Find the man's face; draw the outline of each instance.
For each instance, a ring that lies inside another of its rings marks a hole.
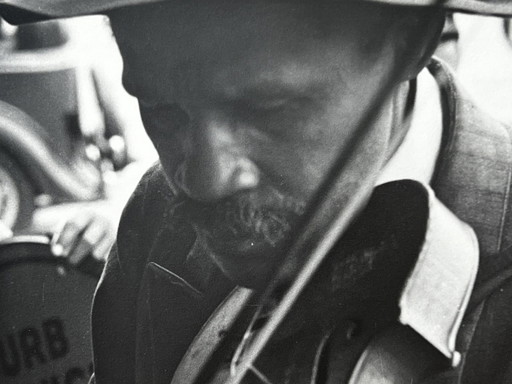
[[[392,48],[383,43],[382,32],[366,8],[339,10],[339,21],[329,28],[313,14],[319,10],[312,5],[260,0],[247,1],[173,1],[151,6],[117,11],[110,19],[125,62],[124,82],[127,89],[138,98],[145,127],[157,150],[170,183],[184,196],[183,211],[210,249],[214,259],[225,273],[237,283],[256,287],[268,278],[269,273],[282,258],[282,245],[338,153],[347,149],[344,145],[355,133],[355,125],[367,111],[371,99],[389,75],[396,59]],[[382,109],[359,156],[357,171],[346,175],[348,188],[352,179],[363,177],[388,155],[391,129],[391,102]]]

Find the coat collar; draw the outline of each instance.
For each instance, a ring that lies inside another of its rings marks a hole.
[[[470,225],[476,232],[480,245],[481,254],[485,256],[499,252],[502,247],[506,215],[509,202],[512,166],[512,153],[510,136],[505,126],[485,114],[474,105],[456,82],[448,69],[438,61],[433,61],[429,69],[439,83],[443,100],[444,133],[442,149],[438,162],[432,185],[439,199],[462,220]]]
[[[400,321],[410,326],[446,356],[452,359],[452,364],[457,364],[458,354],[455,350],[457,334],[474,286],[479,262],[479,247],[481,257],[486,258],[499,252],[502,246],[504,229],[509,200],[512,161],[510,137],[506,128],[485,115],[474,106],[456,83],[452,75],[441,63],[435,61],[428,67],[440,86],[443,104],[444,130],[443,143],[432,185],[438,197],[446,206],[438,203],[431,205],[431,216],[425,242],[414,269],[405,286],[400,301],[401,312]],[[431,201],[435,202],[434,192],[430,192]]]

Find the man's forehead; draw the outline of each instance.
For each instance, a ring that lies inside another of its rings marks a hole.
[[[247,15],[248,7],[217,7],[211,4],[205,4],[201,7],[185,2],[179,4],[157,4],[140,8],[141,13],[133,9],[125,9],[112,13],[111,18],[112,26],[126,63],[128,72],[135,74],[149,70],[158,71],[161,76],[178,73],[198,79],[205,75],[205,71],[213,70],[217,67],[223,67],[228,73],[231,66],[250,54],[256,57],[256,50],[279,44],[288,36],[287,44],[291,44],[292,40],[301,41],[293,37],[301,32],[295,27],[294,34],[284,33],[286,29],[279,26],[286,21],[281,19],[276,5],[273,5],[273,12],[263,13],[261,9],[257,18]],[[269,61],[275,58],[275,52],[268,57]],[[251,7],[255,13],[258,7],[253,4]]]
[[[148,60],[153,55],[171,62],[175,57],[186,58],[192,64],[196,54],[207,54],[210,62],[214,65],[219,55],[225,56],[231,54],[234,60],[241,51],[269,51],[267,60],[272,61],[278,47],[283,55],[289,53],[300,54],[305,45],[313,41],[316,44],[327,43],[333,36],[327,32],[326,17],[332,11],[319,10],[311,3],[298,5],[291,1],[278,2],[267,0],[254,0],[248,5],[244,5],[239,1],[212,1],[205,2],[176,2],[160,3],[138,8],[126,8],[110,14],[113,29],[121,48],[127,56],[146,55]],[[373,34],[381,34],[381,30],[389,25],[383,18],[383,12],[366,12],[366,8],[354,7],[345,7],[336,14],[335,26],[344,48],[353,41],[363,42]]]
[[[334,60],[342,51],[352,53],[349,44],[357,45],[348,32],[344,35],[343,49],[334,41],[334,49],[328,49],[329,42],[315,33],[315,28],[308,25],[302,17],[304,12],[288,3],[279,5],[255,0],[251,7],[235,7],[230,9],[206,5],[200,13],[192,12],[194,7],[185,4],[180,7],[151,6],[145,8],[147,18],[143,19],[140,14],[127,10],[113,14],[110,18],[125,61],[125,86],[133,94],[148,94],[144,90],[150,88],[154,91],[156,86],[172,87],[176,93],[183,88],[205,85],[226,97],[239,97],[239,93],[256,94],[302,93],[315,82],[315,76],[320,77],[322,64]],[[169,23],[166,13],[173,14],[174,23]],[[350,17],[350,22],[357,25],[357,21]],[[364,30],[369,33],[368,25]]]
[[[147,33],[160,33],[165,34],[171,32],[176,34],[170,37],[177,39],[186,36],[187,31],[199,32],[206,29],[211,33],[228,29],[240,31],[246,29],[254,28],[264,22],[273,22],[276,26],[285,25],[298,18],[304,19],[307,15],[304,11],[311,8],[315,3],[309,0],[298,2],[287,0],[253,0],[249,3],[238,0],[211,0],[209,1],[164,1],[136,7],[126,7],[110,11],[109,15],[115,28],[125,30],[139,29]],[[220,19],[230,24],[216,24]]]

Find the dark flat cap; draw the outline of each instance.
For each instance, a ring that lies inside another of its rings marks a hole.
[[[162,1],[172,1],[170,0],[0,0],[0,15],[10,22],[15,24],[47,19],[77,16],[82,15],[102,13],[115,8]],[[350,0],[353,1],[366,1],[390,4],[390,5],[440,7],[449,10],[470,13],[503,16],[512,16],[512,0]]]

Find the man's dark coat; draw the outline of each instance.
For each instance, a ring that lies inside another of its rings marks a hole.
[[[173,196],[159,165],[148,171],[138,186],[124,212],[119,229],[117,242],[112,251],[96,294],[93,311],[93,337],[96,383],[170,383],[174,371],[195,335],[211,313],[233,287],[204,254],[194,249],[195,235],[191,227],[173,217]],[[456,85],[450,73],[435,61],[429,68],[440,85],[443,100],[444,134],[441,153],[432,185],[439,199],[460,218],[473,227],[480,242],[480,267],[470,313],[466,314],[458,339],[458,350],[462,352],[462,360],[457,369],[449,369],[431,380],[436,383],[512,383],[512,281],[507,267],[512,263],[512,218],[509,194],[512,165],[512,144],[507,128],[481,112]]]

